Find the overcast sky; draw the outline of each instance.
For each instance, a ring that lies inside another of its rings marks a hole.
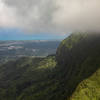
[[[0,0],[0,28],[10,28],[11,29],[15,28],[21,30],[22,30],[27,33],[38,34],[36,33],[43,34],[41,33],[58,34],[63,35],[70,32],[83,31],[100,31],[100,0]]]

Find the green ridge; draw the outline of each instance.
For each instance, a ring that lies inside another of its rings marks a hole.
[[[11,61],[0,65],[0,100],[100,100],[100,49],[100,35],[96,33],[95,34],[81,33],[76,33],[69,36],[69,37],[62,41],[60,45],[57,50],[56,55],[53,55],[42,58],[40,57],[35,58],[31,57],[24,57],[19,59],[15,61]]]

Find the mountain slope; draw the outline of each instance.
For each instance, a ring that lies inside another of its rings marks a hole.
[[[99,100],[100,98],[100,91],[99,93],[100,87],[100,68],[100,35],[96,34],[83,34],[77,33],[79,34],[74,34],[72,35],[68,38],[63,41],[58,49],[56,58],[57,58],[60,70],[64,71],[63,72],[63,73],[60,77],[61,80],[63,78],[62,82],[66,84],[65,85],[64,87],[68,90],[66,90],[67,98],[69,98],[72,93],[73,95],[71,100]],[[78,83],[79,85],[78,89],[77,89]],[[84,80],[86,79],[87,81]],[[83,85],[83,90],[82,88]],[[97,73],[98,71],[98,75]],[[91,75],[91,79],[90,77]],[[84,82],[81,82],[82,81]],[[76,89],[76,92],[75,90]],[[93,90],[95,91],[92,91]],[[89,92],[86,92],[87,91]]]
[[[39,58],[25,57],[21,58],[16,61],[11,61],[7,63],[0,66],[0,100],[99,100],[100,98],[100,47],[100,35],[96,33],[95,34],[81,33],[76,33],[69,36],[69,37],[62,41],[58,48],[55,57],[54,55],[43,58]]]
[[[86,79],[79,84],[73,94],[70,98],[70,100],[100,100],[100,69],[98,69],[92,76]]]
[[[39,100],[38,97],[36,97],[34,96],[40,93],[39,91],[42,91],[44,86],[50,84],[51,81],[52,83],[52,80],[49,81],[50,77],[51,77],[50,75],[56,64],[55,59],[55,57],[53,56],[49,56],[45,58],[31,58],[31,57],[29,58],[25,57],[21,58],[16,61],[11,61],[5,64],[0,66],[0,100],[27,100],[27,99],[29,100],[34,97],[34,99],[37,98],[35,99]]]

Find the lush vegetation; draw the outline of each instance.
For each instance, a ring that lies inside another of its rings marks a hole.
[[[78,33],[78,34],[71,35],[69,38],[65,39],[58,49],[57,54],[57,59],[59,66],[60,70],[64,71],[63,72],[63,74],[59,77],[63,77],[60,79],[64,78],[63,79],[62,81],[67,85],[64,86],[66,89],[67,98],[73,100],[99,100],[100,98],[100,70],[99,72],[100,68],[100,35],[96,34],[82,34]],[[71,46],[69,48],[69,41]]]
[[[52,81],[53,80],[50,80],[52,76],[50,75],[56,64],[54,56],[50,56],[46,58],[24,58],[26,57],[16,60],[18,61],[11,61],[1,66],[0,67],[0,100],[27,100],[33,99],[33,98],[38,100],[43,94],[44,88],[45,86],[45,91],[47,91],[46,88],[47,85],[50,89],[50,87],[49,87]],[[38,96],[39,94],[40,96]]]
[[[77,34],[73,34],[64,40],[62,42],[58,48],[57,51],[56,55],[53,55],[45,57],[35,57],[37,58],[31,57],[24,57],[19,59],[15,61],[10,61],[0,66],[0,100],[99,100],[100,98],[100,35],[96,34],[78,33]]]

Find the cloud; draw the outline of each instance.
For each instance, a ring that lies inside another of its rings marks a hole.
[[[0,0],[0,27],[8,27],[19,28],[23,30],[33,32],[33,33],[37,32],[41,32],[41,33],[45,32],[63,34],[68,32],[79,31],[100,31],[100,0]]]
[[[15,18],[14,20],[16,13],[15,15],[15,11],[14,8],[11,8],[6,5],[0,0],[0,27],[10,27],[11,25],[11,27],[16,26],[16,23],[17,25]],[[13,12],[13,13],[12,14],[12,12]]]

